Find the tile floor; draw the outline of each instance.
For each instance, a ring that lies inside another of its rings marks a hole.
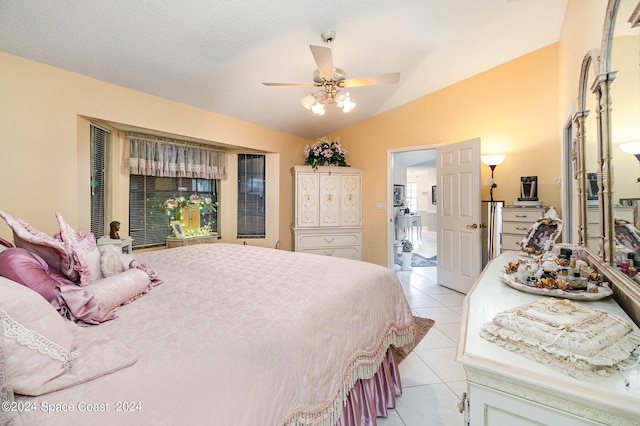
[[[401,271],[398,266],[396,272],[415,315],[435,320],[435,325],[414,350],[399,366],[404,394],[396,398],[396,409],[390,410],[387,418],[378,418],[378,426],[445,426],[464,425],[464,415],[458,412],[458,406],[462,393],[466,391],[465,374],[462,365],[455,361],[456,347],[460,329],[460,316],[464,295],[436,284],[437,267],[414,268],[410,271]],[[436,253],[435,240],[431,233],[424,232],[422,239],[414,243],[414,250],[428,258]]]

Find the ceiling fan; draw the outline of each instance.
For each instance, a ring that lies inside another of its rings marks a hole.
[[[366,77],[347,79],[344,71],[339,68],[334,68],[330,46],[310,45],[310,49],[318,68],[313,73],[313,83],[273,83],[263,82],[262,84],[268,86],[314,86],[320,88],[317,92],[304,97],[301,101],[304,107],[320,115],[325,114],[324,105],[334,103],[346,113],[357,105],[351,101],[349,92],[342,92],[343,88],[389,84],[396,84],[400,78],[399,72]],[[329,44],[335,39],[335,31],[325,31],[320,35],[323,41]]]

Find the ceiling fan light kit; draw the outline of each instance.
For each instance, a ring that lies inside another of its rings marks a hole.
[[[393,84],[399,81],[400,73],[394,73],[376,76],[356,78],[347,80],[346,74],[342,69],[333,67],[333,61],[330,47],[310,45],[311,52],[318,67],[313,73],[313,83],[262,83],[268,86],[317,86],[319,90],[302,98],[301,103],[307,109],[319,115],[325,115],[325,104],[334,104],[346,114],[357,105],[350,99],[350,93],[340,90],[346,87],[368,86],[384,84]],[[321,34],[322,40],[329,44],[335,39],[335,31],[326,31]]]

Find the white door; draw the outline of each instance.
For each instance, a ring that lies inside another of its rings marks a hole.
[[[437,275],[439,284],[466,294],[471,288],[481,271],[481,220],[480,179],[480,138],[470,140],[436,148],[437,184]]]

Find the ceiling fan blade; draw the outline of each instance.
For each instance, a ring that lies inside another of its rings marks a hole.
[[[331,49],[329,47],[323,46],[310,45],[310,49],[316,63],[321,76],[326,80],[332,80],[333,76],[333,65]]]
[[[398,83],[400,79],[400,72],[395,72],[397,73],[392,73],[374,76],[354,78],[345,80],[342,85],[344,87],[371,86],[375,85],[392,84]]]
[[[277,83],[263,82],[262,84],[266,86],[314,86],[314,84],[308,83]]]

